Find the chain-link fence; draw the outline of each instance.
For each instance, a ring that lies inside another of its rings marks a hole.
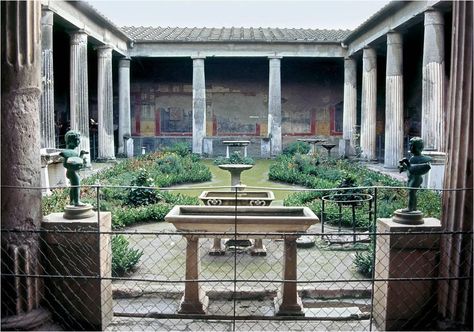
[[[404,188],[362,188],[373,198],[364,207],[338,206],[323,205],[322,196],[331,194],[331,190],[322,191],[318,198],[306,204],[326,223],[323,230],[320,223],[311,224],[306,232],[262,227],[252,231],[238,230],[246,208],[231,206],[234,227],[229,231],[215,231],[211,228],[197,231],[177,230],[171,222],[154,222],[131,224],[118,211],[104,212],[110,205],[104,197],[116,197],[132,189],[128,187],[102,187],[98,185],[89,189],[94,205],[104,208],[87,221],[61,220],[61,212],[57,218],[47,217],[39,229],[31,230],[2,228],[2,315],[31,310],[31,294],[40,298],[34,299],[51,312],[55,321],[65,328],[86,330],[97,327],[110,330],[353,330],[424,328],[433,327],[436,321],[436,305],[441,283],[451,283],[457,288],[472,282],[472,268],[465,270],[462,266],[472,266],[472,230],[443,231],[436,219],[425,218],[425,223],[418,226],[395,224],[388,218],[381,218],[380,197],[402,194]],[[460,243],[456,268],[447,275],[440,274],[440,259],[443,255],[443,243]],[[151,220],[159,219],[171,209],[173,204],[166,203],[166,209],[152,212]],[[216,246],[216,239],[220,239],[220,255],[211,254]],[[217,217],[210,213],[203,223],[209,223]],[[355,226],[353,218],[366,220]],[[103,195],[104,191],[117,191],[113,194]],[[236,203],[239,193],[236,189],[234,198]],[[132,214],[136,216],[142,212],[134,210]],[[301,191],[309,195],[316,191]],[[255,255],[255,246],[261,250]],[[340,222],[347,217],[348,223]],[[133,210],[125,205],[124,210]]]

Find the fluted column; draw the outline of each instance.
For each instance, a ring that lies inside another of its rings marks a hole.
[[[281,113],[281,57],[269,57],[269,82],[268,105],[268,129],[271,136],[271,155],[277,155],[281,153],[282,149]]]
[[[3,1],[1,5],[2,18],[1,23],[1,72],[2,76],[1,93],[1,177],[2,181],[1,196],[1,220],[2,224],[1,243],[1,268],[2,272],[1,299],[1,330],[33,330],[47,318],[47,312],[40,308],[41,294],[40,279],[23,276],[10,276],[11,274],[24,275],[40,275],[39,262],[39,233],[35,232],[39,230],[42,218],[41,207],[41,191],[28,188],[40,186],[40,106],[41,84],[41,46],[40,33],[41,5],[39,1]],[[20,231],[15,233],[8,230]]]
[[[384,167],[389,168],[397,168],[398,162],[403,157],[403,139],[404,135],[403,118],[403,57],[402,34],[395,32],[389,32],[387,35],[387,56],[386,79],[385,135],[385,144]]]
[[[113,99],[112,76],[112,48],[108,46],[104,46],[97,49],[98,59],[98,90],[97,94],[98,102],[98,160],[103,161],[115,160],[115,157],[113,127]]]
[[[371,160],[376,159],[376,104],[377,82],[377,59],[375,49],[366,47],[363,51],[363,65],[362,88],[361,115],[361,128],[360,145],[362,152],[362,157]]]
[[[131,136],[131,124],[130,101],[130,58],[119,59],[119,70],[118,74],[119,82],[119,111],[118,146],[118,153],[122,154],[126,154],[126,147],[124,147],[124,136]]]
[[[54,148],[56,144],[55,139],[54,99],[54,84],[53,61],[53,12],[49,10],[43,10],[42,13],[41,23],[42,57],[42,88],[40,117],[41,141],[41,148]]]
[[[192,149],[193,153],[202,154],[203,152],[203,140],[206,135],[206,92],[205,81],[204,58],[193,58],[193,138]]]
[[[444,151],[445,137],[444,131],[445,117],[444,105],[445,101],[445,83],[444,26],[444,21],[442,13],[434,10],[425,12],[424,32],[422,82],[422,136],[426,150],[431,150]]]
[[[79,146],[79,150],[84,150],[90,152],[89,129],[88,85],[88,78],[87,47],[87,34],[82,31],[76,31],[70,33],[70,44],[71,48],[70,53],[70,115],[71,129],[81,132],[81,142]],[[87,161],[90,165],[90,154],[86,155]]]
[[[343,139],[347,140],[352,141],[353,137],[353,129],[356,124],[357,116],[357,87],[356,89],[357,84],[356,75],[357,71],[356,66],[356,61],[351,58],[345,58],[344,65],[344,93],[343,116]]]

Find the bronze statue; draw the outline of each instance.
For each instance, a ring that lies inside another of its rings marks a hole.
[[[413,137],[410,141],[410,151],[412,155],[409,159],[405,158],[399,161],[399,165],[398,167],[400,172],[406,171],[408,178],[407,185],[409,188],[408,207],[406,208],[395,211],[394,216],[394,221],[401,222],[401,219],[407,219],[405,223],[423,223],[423,216],[421,212],[417,210],[417,200],[416,195],[417,189],[422,185],[422,176],[428,172],[431,168],[430,163],[432,158],[422,155],[422,153],[424,146],[423,140],[419,137]]]
[[[63,165],[67,169],[66,174],[67,177],[70,181],[71,185],[69,197],[70,197],[70,205],[75,206],[86,206],[79,200],[80,194],[80,179],[78,171],[86,166],[86,160],[83,155],[88,154],[88,152],[81,150],[79,155],[75,149],[80,145],[80,132],[70,130],[65,134],[66,148],[59,153],[64,159]]]

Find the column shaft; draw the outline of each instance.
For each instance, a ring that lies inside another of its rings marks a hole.
[[[89,118],[88,95],[87,50],[87,34],[82,31],[72,32],[70,38],[70,44],[71,48],[70,57],[70,119],[71,129],[81,132],[81,143],[78,150],[84,150],[90,152],[89,131]],[[88,163],[90,163],[90,155],[86,155]]]
[[[54,148],[56,144],[55,139],[54,96],[53,46],[53,12],[48,10],[43,10],[42,14],[41,25],[42,51],[42,88],[40,117],[41,141],[41,148]]]
[[[425,150],[433,150],[444,151],[445,136],[444,131],[445,115],[444,111],[445,105],[445,79],[444,46],[444,20],[441,12],[430,10],[425,13],[424,32],[422,82],[422,136],[425,146]]]
[[[205,81],[204,58],[193,58],[193,144],[192,149],[193,153],[203,154],[203,140],[206,135],[206,94]]]
[[[389,168],[397,168],[398,162],[403,157],[403,139],[404,135],[403,118],[403,59],[402,36],[400,33],[391,32],[387,34],[387,57],[386,80],[385,137],[385,144],[384,167]]]
[[[360,144],[362,152],[362,156],[367,159],[370,160],[376,159],[376,103],[377,81],[377,69],[376,62],[377,60],[375,50],[372,48],[364,48],[363,53],[363,73],[362,90],[361,113],[361,131]]]
[[[350,58],[346,58],[344,62],[344,93],[343,116],[343,139],[347,140],[352,141],[353,137],[353,131],[356,124],[357,116],[357,96],[356,65],[356,61]]]
[[[11,277],[7,274],[21,274],[32,275],[40,273],[39,264],[39,236],[34,231],[39,230],[42,217],[41,210],[41,191],[27,188],[40,186],[40,178],[41,168],[39,152],[40,148],[40,111],[41,79],[41,48],[40,31],[41,5],[39,1],[9,1],[0,3],[2,12],[1,29],[2,34],[1,65],[2,80],[1,91],[1,176],[2,180],[1,197],[1,209],[2,231],[1,237],[2,301],[2,313],[1,326],[2,330],[33,330],[47,319],[44,310],[40,309],[41,292],[40,279],[23,276]],[[22,230],[26,232],[11,233],[7,230]]]
[[[268,129],[271,136],[271,155],[277,155],[281,153],[282,149],[281,113],[281,57],[274,57],[269,59],[269,82],[268,105]]]
[[[98,91],[97,95],[98,101],[98,159],[104,161],[115,159],[113,125],[113,100],[112,77],[112,49],[107,46],[97,48],[98,58]]]
[[[130,59],[121,59],[119,62],[119,120],[118,145],[118,153],[126,154],[126,147],[124,147],[124,136],[131,136],[131,124],[130,101]]]

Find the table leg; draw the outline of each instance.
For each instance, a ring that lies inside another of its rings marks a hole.
[[[278,308],[276,315],[279,316],[304,316],[302,302],[297,292],[297,283],[295,282],[297,279],[297,250],[296,241],[297,237],[287,237],[284,241],[284,253],[283,276],[284,281],[282,285],[281,292],[277,298],[278,302],[276,308]]]
[[[226,146],[226,158],[229,158],[230,156],[230,150],[229,146]]]
[[[256,239],[255,238],[253,247],[250,250],[250,254],[253,256],[266,256],[267,254],[266,249],[263,245],[263,240],[261,239]]]
[[[200,264],[199,245],[199,238],[196,236],[185,236],[187,241],[186,252],[186,260],[185,285],[184,293],[178,313],[183,314],[206,314],[206,311],[208,302],[208,298],[201,289],[198,281],[189,281],[192,280],[197,280],[199,277]]]
[[[221,240],[221,238],[214,238],[213,242],[213,246],[211,248],[209,252],[209,255],[214,256],[220,256],[225,255],[225,251],[222,247]]]

